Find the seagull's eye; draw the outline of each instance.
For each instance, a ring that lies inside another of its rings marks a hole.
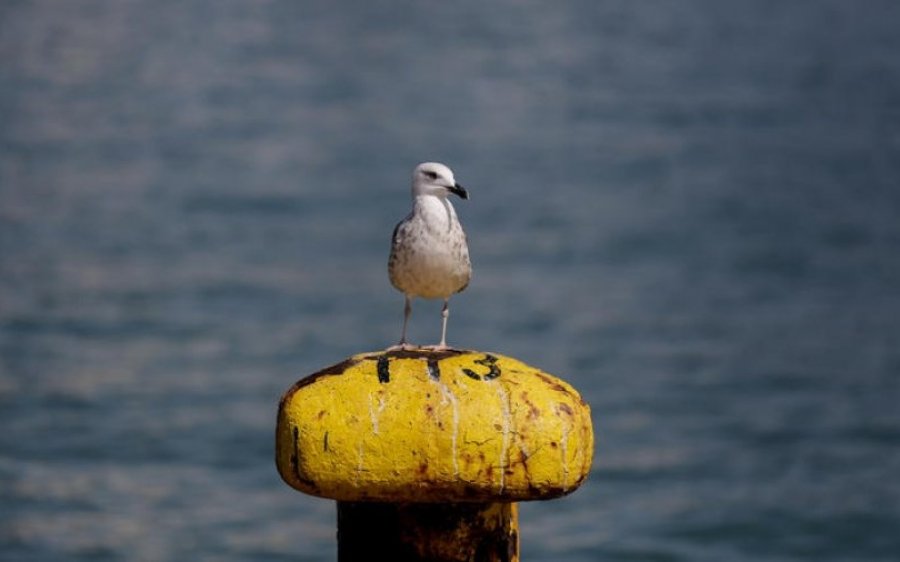
[[[438,176],[437,172],[431,171],[424,171],[424,175],[428,178],[432,180],[436,180]]]

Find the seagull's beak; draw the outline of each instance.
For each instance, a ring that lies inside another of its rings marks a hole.
[[[453,183],[455,184],[446,188],[451,192],[455,194],[462,199],[467,200],[468,198],[468,193],[466,189],[461,185],[457,183]]]

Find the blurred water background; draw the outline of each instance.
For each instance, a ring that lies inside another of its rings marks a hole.
[[[582,489],[562,501],[522,505],[522,553],[527,561],[771,561],[900,560],[900,6],[892,1],[661,1],[336,3],[280,0],[9,0],[0,7],[0,558],[12,561],[255,561],[335,559],[334,504],[295,493],[280,481],[273,464],[273,426],[278,397],[294,380],[357,352],[383,348],[399,337],[403,298],[390,287],[385,270],[390,230],[408,210],[410,169],[422,159],[446,161],[473,196],[456,206],[468,230],[476,276],[469,289],[451,302],[450,343],[512,355],[571,381],[592,405],[597,441],[594,471]],[[439,336],[439,302],[418,302],[410,328],[414,342],[433,343]]]

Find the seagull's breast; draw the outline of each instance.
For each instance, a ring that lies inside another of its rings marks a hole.
[[[388,266],[391,282],[396,288],[408,295],[429,298],[445,298],[465,288],[471,276],[471,267],[465,234],[450,202],[436,197],[422,197],[416,199],[412,213],[396,227]]]

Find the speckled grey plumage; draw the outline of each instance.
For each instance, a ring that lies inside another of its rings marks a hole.
[[[466,190],[456,182],[452,171],[442,163],[422,163],[414,169],[412,190],[413,200],[412,212],[394,229],[388,267],[391,284],[406,296],[403,335],[398,347],[409,347],[406,341],[406,327],[413,298],[444,299],[441,343],[434,348],[446,348],[446,323],[450,296],[465,289],[471,277],[471,266],[465,234],[452,204],[447,198],[452,192],[464,198],[468,197]]]

